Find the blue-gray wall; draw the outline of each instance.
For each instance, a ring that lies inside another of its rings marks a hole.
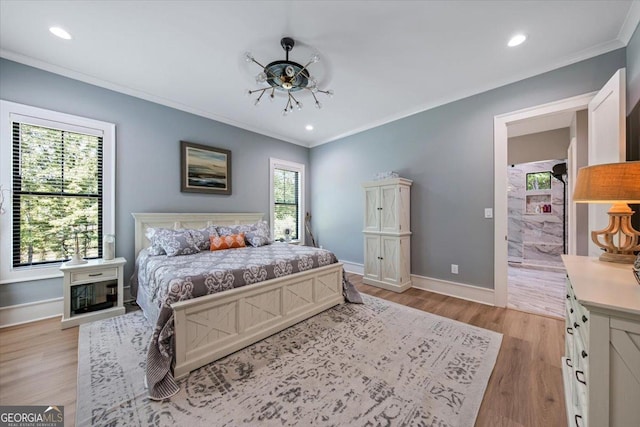
[[[0,98],[15,102],[109,122],[116,124],[117,159],[116,176],[116,255],[125,257],[128,261],[125,272],[127,279],[132,272],[134,261],[133,219],[131,212],[264,212],[267,219],[269,210],[269,156],[302,163],[309,169],[309,149],[153,103],[6,60],[0,58]],[[232,196],[180,193],[180,140],[184,140],[232,150]],[[62,278],[0,285],[0,307],[58,297],[62,297]],[[311,207],[307,189],[307,208]]]
[[[340,259],[363,264],[363,193],[359,183],[372,179],[376,172],[392,170],[414,181],[411,191],[412,265],[411,270],[413,274],[493,289],[494,228],[493,219],[483,219],[484,208],[494,206],[493,116],[597,90],[620,68],[625,66],[625,49],[620,49],[597,57],[429,110],[388,124],[311,149],[311,170],[310,174],[314,227],[319,243],[335,252]],[[459,275],[452,275],[449,268],[451,263],[459,265]]]

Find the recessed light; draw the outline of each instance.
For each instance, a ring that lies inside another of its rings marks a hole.
[[[65,30],[59,27],[50,27],[49,30],[51,33],[58,37],[66,40],[70,40],[72,38],[70,34]]]
[[[308,131],[312,131],[314,129],[313,125],[309,125],[311,124],[307,125],[306,125],[305,129]]]
[[[527,38],[527,36],[523,34],[516,34],[509,40],[508,45],[510,47],[514,47],[519,45],[523,43]]]

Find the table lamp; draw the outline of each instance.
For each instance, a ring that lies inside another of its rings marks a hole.
[[[574,202],[585,203],[610,203],[613,207],[608,211],[609,219],[609,225],[604,229],[591,232],[592,241],[605,251],[600,257],[601,261],[632,264],[636,258],[633,252],[640,251],[640,232],[634,230],[631,224],[631,217],[634,213],[627,203],[640,203],[640,161],[604,164],[595,165],[582,168],[578,171],[573,197]]]

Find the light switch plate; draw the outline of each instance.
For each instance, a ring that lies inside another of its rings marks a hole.
[[[485,208],[484,211],[484,218],[493,218],[493,209],[491,208]]]

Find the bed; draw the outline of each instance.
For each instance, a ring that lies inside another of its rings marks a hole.
[[[155,327],[147,358],[146,378],[150,399],[166,399],[179,390],[176,381],[196,369],[343,302],[343,267],[332,253],[315,248],[300,247],[295,250],[317,255],[315,268],[297,267],[281,273],[279,277],[253,283],[256,279],[255,266],[247,269],[251,284],[216,293],[173,302],[146,301],[145,289],[135,289],[132,279],[132,291],[137,293],[140,306]],[[138,274],[138,264],[150,249],[151,241],[147,238],[148,228],[183,229],[201,229],[212,226],[229,226],[257,223],[264,216],[259,213],[133,213],[135,228],[136,278]],[[186,278],[168,278],[169,288],[190,284],[190,274],[195,275],[213,253],[203,253],[197,257],[190,255],[173,257],[172,262],[181,263],[181,268],[192,268]],[[294,251],[293,245],[275,243],[264,250],[279,253]],[[222,252],[231,253],[237,258],[245,249],[230,249]],[[262,256],[256,252],[246,256],[256,260]],[[161,268],[145,265],[148,270]],[[327,253],[334,257],[329,264]],[[159,307],[157,312],[153,312],[153,306]],[[155,262],[161,257],[152,257]]]

